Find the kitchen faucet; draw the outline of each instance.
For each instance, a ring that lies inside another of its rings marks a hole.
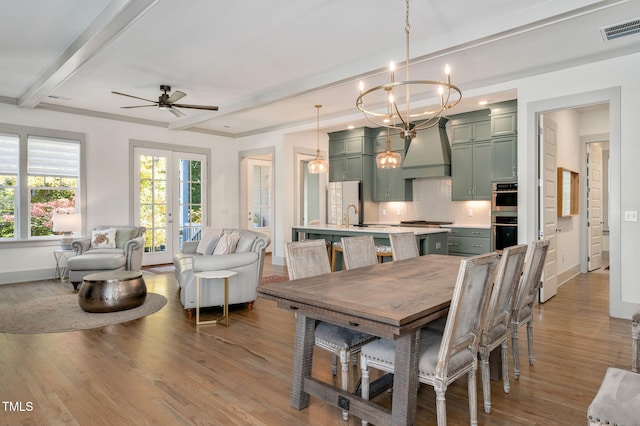
[[[350,204],[347,208],[344,217],[345,223],[348,228],[349,226],[349,210],[352,206],[354,210],[354,214],[358,215],[358,210],[356,205],[354,204]]]

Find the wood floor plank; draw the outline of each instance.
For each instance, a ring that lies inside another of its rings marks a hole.
[[[169,302],[161,311],[142,319],[92,330],[38,335],[0,334],[0,400],[34,404],[32,411],[9,411],[0,406],[0,425],[28,424],[135,425],[355,425],[361,422],[352,416],[348,422],[341,421],[341,411],[312,397],[309,409],[298,411],[289,406],[289,395],[295,322],[293,314],[278,309],[273,302],[259,298],[251,312],[241,305],[230,309],[230,327],[202,326],[198,328],[184,315],[173,274],[144,275],[148,290],[166,296]],[[595,395],[607,368],[611,366],[629,370],[631,353],[630,321],[608,318],[608,274],[592,273],[578,276],[559,288],[558,294],[548,302],[535,308],[534,319],[535,364],[528,366],[526,328],[521,328],[519,342],[521,377],[517,382],[511,376],[511,393],[504,394],[501,382],[492,382],[492,414],[483,413],[481,386],[478,393],[478,422],[484,425],[585,424],[587,407]],[[0,285],[0,308],[33,298],[73,293],[71,284],[51,281]],[[467,385],[464,379],[456,382],[446,392],[449,424],[468,424]],[[435,425],[435,395],[431,387],[420,386],[418,396],[417,425]],[[327,352],[315,349],[313,376],[336,383],[331,374],[331,357]],[[267,259],[264,274],[287,274],[284,268],[271,265]],[[388,407],[391,403],[391,394],[383,393],[376,401]]]

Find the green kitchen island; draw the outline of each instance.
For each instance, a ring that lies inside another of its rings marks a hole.
[[[292,241],[298,241],[306,239],[323,239],[331,243],[340,242],[342,237],[346,237],[368,235],[372,235],[376,245],[383,245],[390,246],[389,234],[398,233],[411,232],[415,234],[419,250],[421,255],[432,254],[448,254],[448,237],[449,229],[441,228],[408,227],[398,226],[346,226],[327,224],[318,224],[316,225],[298,226],[292,228]],[[336,265],[342,265],[341,260]]]

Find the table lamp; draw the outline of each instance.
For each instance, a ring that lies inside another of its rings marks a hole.
[[[63,232],[63,237],[61,241],[61,250],[71,250],[71,243],[73,239],[72,233],[82,229],[82,220],[80,214],[53,214],[53,232]]]

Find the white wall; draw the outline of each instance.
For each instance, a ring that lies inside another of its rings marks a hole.
[[[236,198],[238,190],[236,163],[228,161],[230,157],[235,158],[236,151],[226,138],[190,132],[170,131],[164,128],[35,109],[20,109],[12,105],[0,104],[0,122],[11,124],[86,133],[86,215],[86,229],[105,224],[126,224],[132,221],[129,146],[131,139],[211,149],[211,222],[223,226],[236,226],[238,208],[228,209],[227,200]],[[0,283],[52,278],[55,265],[52,250],[60,244],[52,241],[51,244],[10,243],[0,245]]]

